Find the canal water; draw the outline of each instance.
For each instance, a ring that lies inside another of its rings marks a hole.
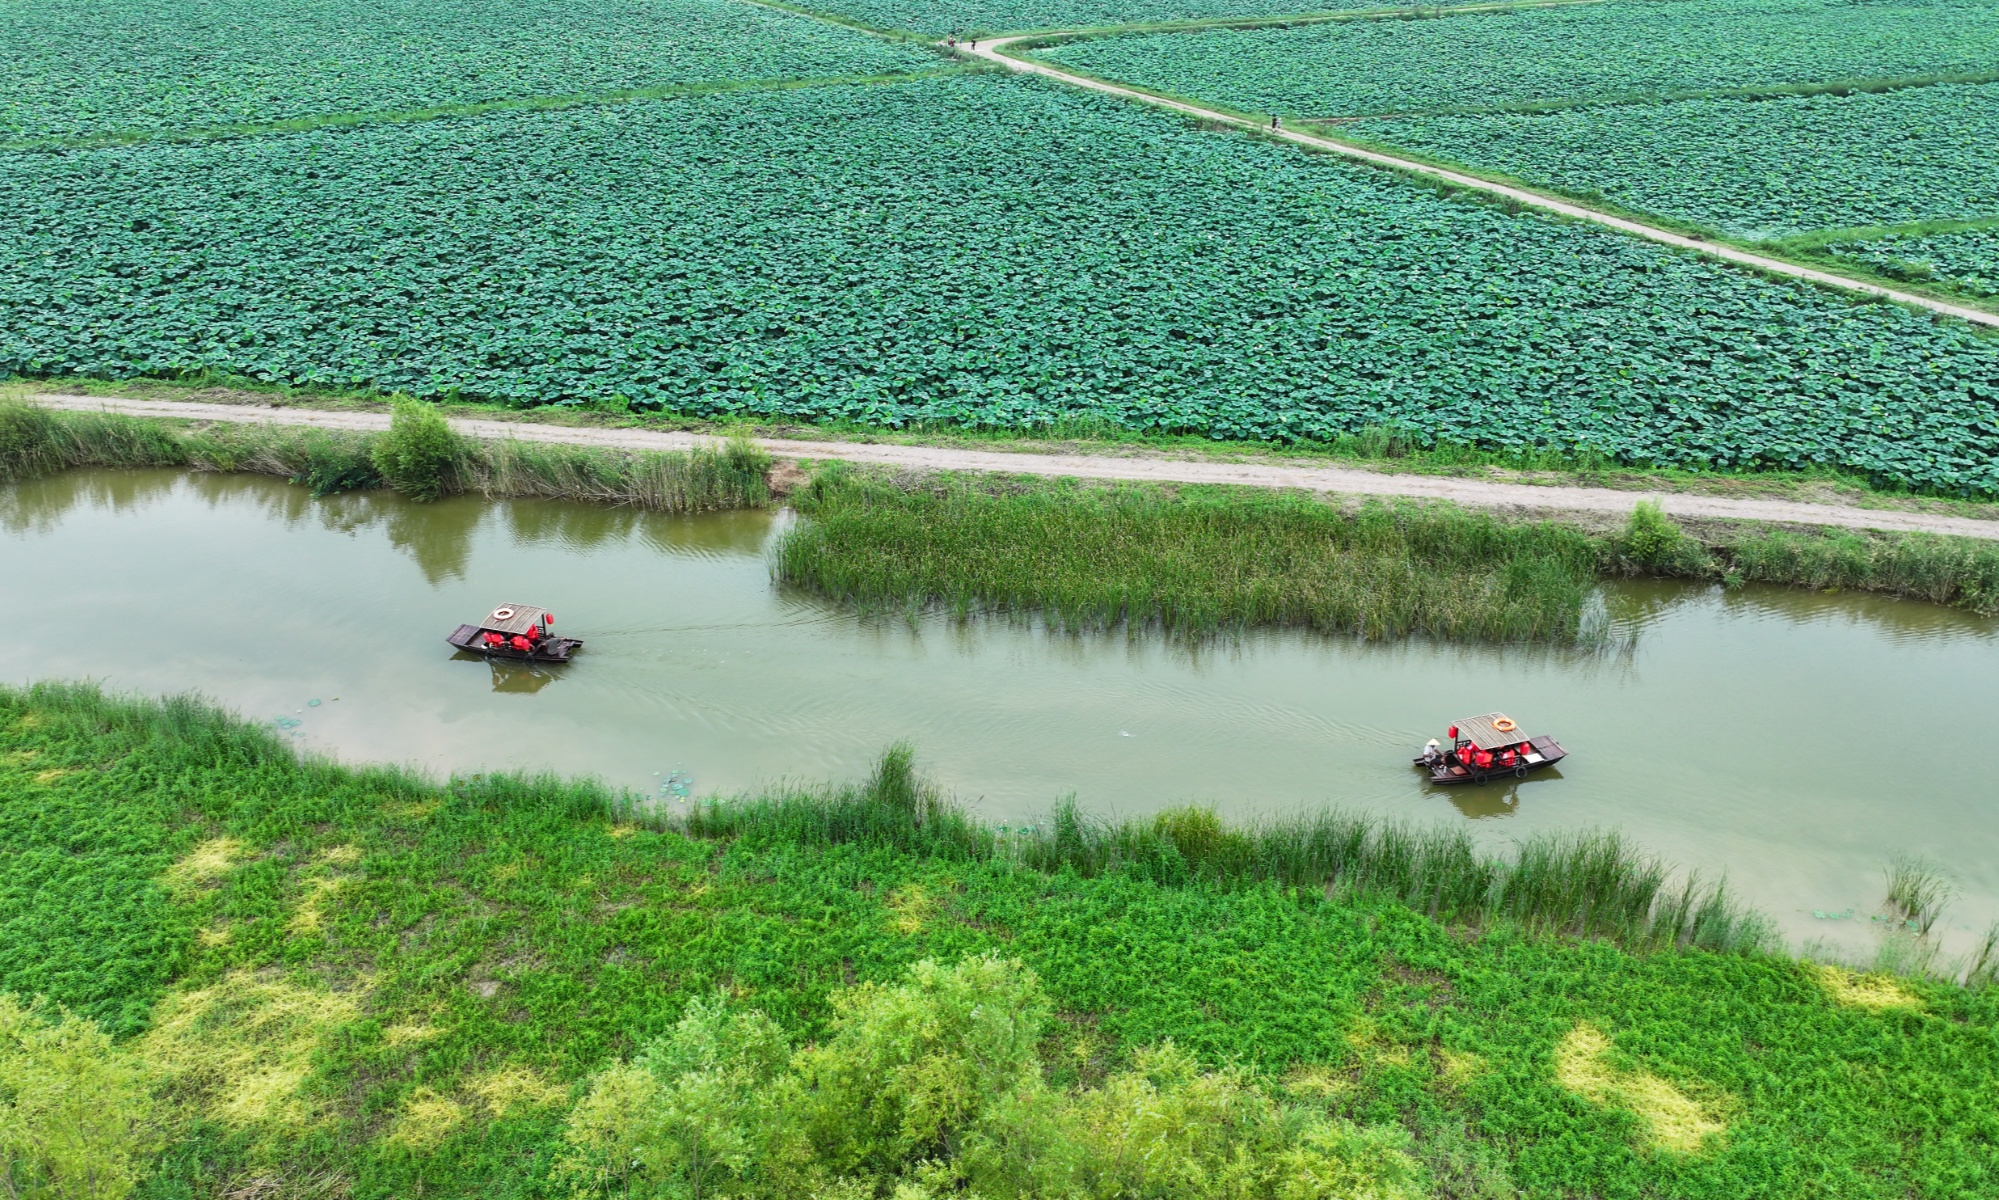
[[[766,549],[788,517],[754,512],[681,519],[593,505],[456,499],[422,506],[374,492],[317,499],[272,478],[155,472],[74,472],[0,490],[0,599],[14,634],[0,679],[89,678],[136,693],[198,691],[341,759],[405,761],[444,771],[531,767],[594,775],[672,803],[778,779],[854,779],[889,742],[910,740],[931,776],[996,822],[1032,821],[1068,792],[1094,812],[1129,815],[1196,801],[1242,819],[1327,804],[1417,820],[1466,821],[1488,843],[1547,828],[1616,827],[1672,862],[1726,877],[1797,945],[1813,939],[1865,953],[1890,857],[1909,852],[1940,862],[1960,891],[1944,922],[1961,937],[1999,917],[1998,623],[1931,605],[1784,589],[1631,584],[1607,588],[1604,602],[1627,647],[1590,653],[1408,642],[1385,647],[1284,632],[1189,646],[1154,636],[1060,634],[1023,622],[863,617],[773,584]],[[1558,774],[1484,788],[1430,789],[1408,767],[1409,754],[1455,718],[1498,708],[1561,740],[1573,755]],[[504,601],[543,605],[588,648],[566,669],[509,670],[451,652],[443,636]]]

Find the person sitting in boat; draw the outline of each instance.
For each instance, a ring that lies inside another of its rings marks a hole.
[[[516,634],[511,638],[510,643],[515,650],[528,653],[534,646],[525,635]]]
[[[506,637],[500,633],[488,631],[483,636],[483,640],[488,647],[494,649],[500,648],[506,644]]]
[[[1443,760],[1444,756],[1437,739],[1433,738],[1426,743],[1421,758],[1424,765],[1432,767],[1437,765]]]

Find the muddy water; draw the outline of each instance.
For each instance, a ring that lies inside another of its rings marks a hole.
[[[1243,817],[1329,803],[1412,818],[1465,820],[1492,842],[1542,828],[1615,825],[1671,860],[1727,876],[1793,938],[1862,947],[1892,853],[1922,853],[1944,863],[1962,891],[1946,923],[1963,932],[1999,916],[1999,771],[1990,752],[1999,705],[1999,624],[1928,605],[1784,590],[1631,585],[1610,589],[1604,602],[1635,644],[1628,652],[1585,654],[1408,643],[1386,648],[1280,633],[1194,649],[1153,637],[1068,636],[1014,623],[863,619],[772,584],[764,550],[783,517],[740,513],[685,520],[577,504],[456,500],[420,507],[376,493],[312,500],[299,488],[259,477],[80,472],[0,490],[0,597],[17,642],[0,678],[87,677],[140,693],[196,689],[341,758],[413,761],[446,771],[519,766],[588,773],[649,793],[729,791],[779,777],[856,777],[887,742],[911,739],[928,771],[996,821],[1030,820],[1069,791],[1094,810],[1133,814],[1195,800]],[[1429,790],[1406,766],[1409,753],[1454,717],[1498,708],[1561,738],[1573,755],[1558,775],[1487,788]],[[569,668],[526,672],[452,654],[443,635],[503,600],[541,604],[588,647]]]

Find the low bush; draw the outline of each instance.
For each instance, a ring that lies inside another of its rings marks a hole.
[[[865,984],[833,993],[830,1037],[790,1055],[781,1027],[757,1010],[731,1011],[724,998],[695,999],[672,1032],[595,1076],[567,1124],[567,1172],[589,1187],[612,1185],[639,1196],[874,1197],[920,1200],[960,1193],[988,1200],[1125,1200],[1130,1197],[1227,1197],[1244,1200],[1338,1196],[1361,1200],[1420,1200],[1419,1171],[1400,1128],[1361,1129],[1309,1105],[1280,1103],[1241,1067],[1210,1070],[1173,1043],[1134,1052],[1132,1066],[1093,1087],[1051,1088],[1037,1050],[1050,1027],[1053,1005],[1032,970],[988,953],[945,968],[928,959],[913,965],[897,985]]]
[[[390,431],[376,439],[370,455],[377,472],[389,486],[419,501],[433,500],[456,487],[458,466],[467,456],[467,447],[433,406],[399,397],[394,402]]]
[[[0,1193],[12,1200],[120,1200],[132,1191],[159,1145],[149,1124],[151,1101],[138,1061],[117,1047],[94,1022],[63,1012],[36,1011],[9,994],[0,994]]]

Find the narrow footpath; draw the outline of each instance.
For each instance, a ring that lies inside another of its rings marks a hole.
[[[1258,133],[1378,166],[1450,183],[1455,186],[1507,199],[1537,210],[1606,227],[1659,243],[1772,274],[1905,304],[1980,325],[1999,327],[1999,315],[1881,286],[1692,237],[1630,219],[1607,214],[1543,193],[1509,186],[1311,134],[1267,127],[1264,123],[1069,72],[1045,62],[1004,54],[1005,47],[1021,41],[1047,39],[1061,34],[1042,33],[1005,36],[992,41],[980,40],[974,48],[961,42],[955,50],[1020,73],[1039,75],[1076,87],[1133,100],[1204,120]]]
[[[1999,520],[1785,501],[1528,484],[1371,471],[1367,469],[1185,460],[1162,456],[1070,455],[907,445],[760,438],[758,444],[775,457],[792,460],[838,460],[908,469],[1292,489],[1357,496],[1389,496],[1448,501],[1470,507],[1625,515],[1647,498],[1677,518],[1736,520],[1902,532],[1922,532],[1999,540]],[[387,430],[388,414],[53,394],[28,396],[29,400],[52,408],[246,424],[278,424],[364,432]],[[462,418],[449,422],[462,435],[485,440],[507,439],[625,449],[682,451],[721,443],[718,438],[690,433],[572,427]]]

